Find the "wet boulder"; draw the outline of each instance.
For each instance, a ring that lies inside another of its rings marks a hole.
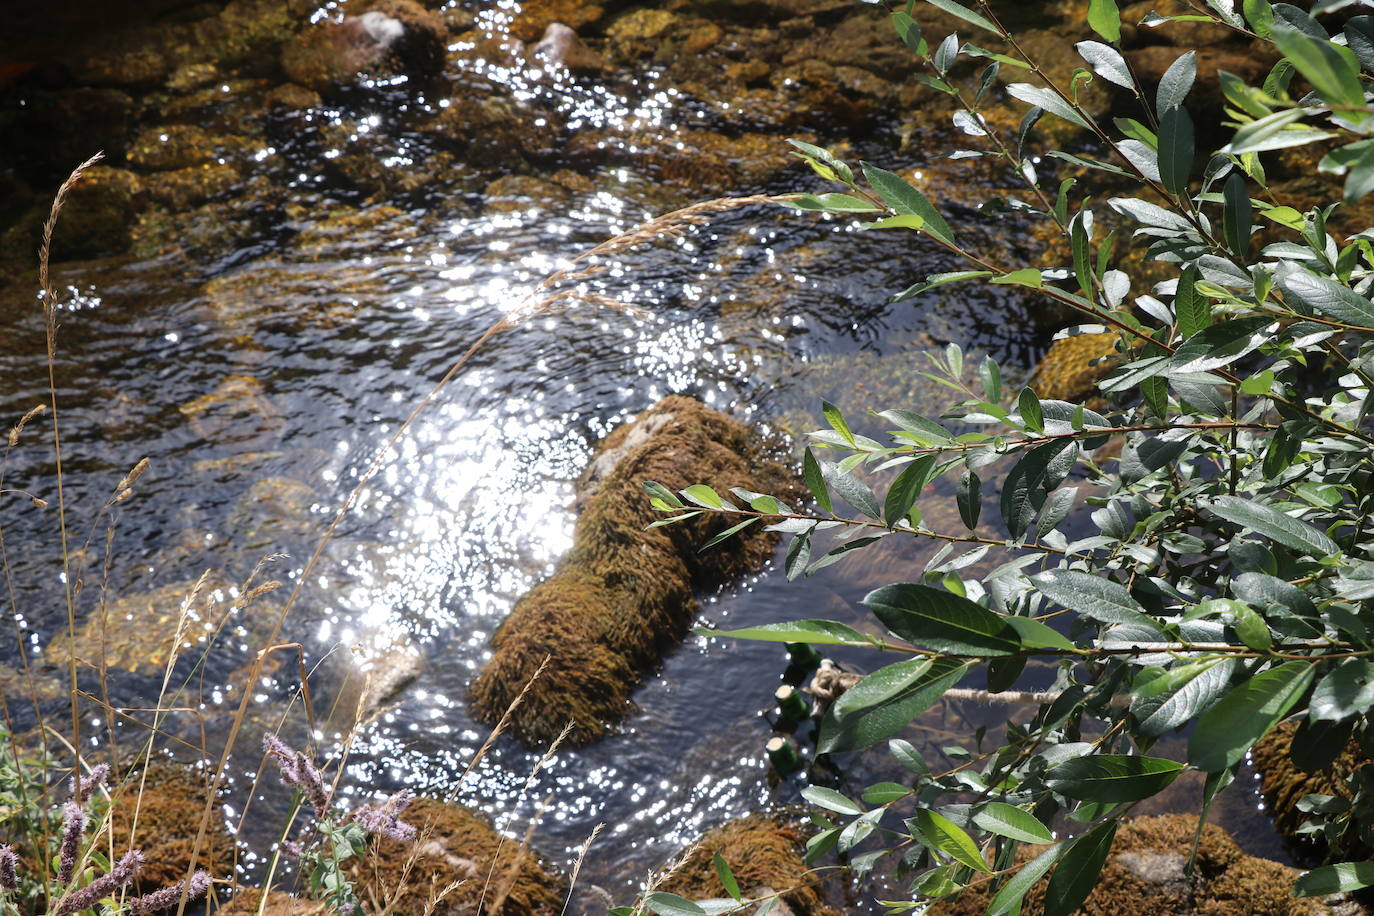
[[[1298,805],[1308,795],[1327,796],[1348,801],[1353,800],[1361,774],[1369,771],[1370,760],[1353,739],[1331,764],[1311,772],[1306,771],[1293,759],[1291,750],[1298,728],[1296,722],[1285,722],[1276,727],[1252,749],[1251,760],[1261,780],[1260,789],[1266,808],[1280,833],[1299,851],[1309,858],[1341,861],[1374,857],[1374,849],[1360,838],[1358,826],[1351,821],[1349,829],[1338,835],[1319,837],[1300,833],[1301,825],[1310,817]]]
[[[142,186],[138,176],[126,170],[107,166],[96,166],[87,170],[69,193],[53,235],[52,259],[61,260],[118,254],[128,249],[132,239],[131,230],[137,216]],[[6,255],[36,259],[42,236],[42,229],[51,208],[46,202],[32,208],[7,230],[2,237]]]
[[[54,637],[42,653],[45,663],[62,666],[73,653],[80,664],[100,670],[115,669],[146,676],[161,676],[173,656],[195,651],[224,618],[234,613],[229,584],[217,576],[208,575],[199,580],[176,582],[147,591],[120,595],[99,608],[93,608],[79,623],[73,640],[64,630]]]
[[[412,0],[375,0],[369,3],[351,5],[347,16],[340,22],[323,22],[304,29],[282,48],[281,66],[291,81],[315,91],[323,92],[335,86],[351,82],[363,71],[421,77],[434,75],[443,64],[448,34],[443,19]]]
[[[1098,382],[1122,361],[1116,346],[1118,337],[1115,332],[1069,336],[1054,341],[1036,367],[1031,382],[1036,392],[1041,398],[1075,402],[1095,395]]]
[[[511,25],[511,35],[522,41],[535,41],[541,37],[552,23],[561,23],[577,31],[599,20],[605,13],[604,7],[599,3],[586,0],[523,0]]]
[[[648,529],[660,516],[650,505],[642,484],[653,480],[674,491],[703,482],[723,494],[737,486],[786,498],[795,483],[786,468],[766,458],[764,444],[744,425],[687,397],[670,396],[611,434],[597,449],[579,483],[579,514],[572,547],[555,573],[523,596],[492,638],[493,657],[469,689],[473,712],[481,721],[498,722],[547,656],[550,663],[512,714],[511,729],[528,743],[547,743],[570,721],[572,742],[594,742],[633,710],[629,695],[644,673],[658,663],[662,653],[683,638],[697,611],[694,590],[718,587],[763,566],[772,556],[777,537],[756,525],[708,552],[698,552],[707,539],[733,522],[710,513],[678,525]]]

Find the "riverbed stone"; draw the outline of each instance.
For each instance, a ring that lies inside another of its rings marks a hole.
[[[511,35],[522,41],[535,41],[542,35],[551,23],[558,22],[578,31],[600,19],[605,14],[605,8],[599,3],[586,0],[522,0],[519,12],[511,23]]]
[[[128,154],[129,163],[137,169],[151,171],[176,170],[211,164],[218,158],[219,140],[211,135],[203,128],[192,125],[163,125],[148,128],[139,133],[131,145]]]
[[[1069,401],[1076,403],[1096,393],[1097,383],[1122,361],[1116,345],[1119,336],[1115,333],[1073,335],[1054,341],[1035,369],[1031,383],[1038,395],[1044,399]]]
[[[175,211],[186,211],[233,189],[239,182],[241,177],[237,168],[227,164],[206,164],[150,174],[144,181],[144,186],[152,199],[169,207]]]
[[[195,435],[219,445],[237,445],[245,450],[261,450],[275,444],[285,427],[285,420],[280,411],[266,394],[262,381],[250,376],[234,375],[223,379],[214,391],[182,404],[179,408]]]
[[[203,580],[188,580],[114,598],[103,610],[93,608],[78,625],[74,641],[64,631],[52,639],[42,655],[48,664],[65,665],[69,654],[75,654],[80,664],[98,670],[103,667],[146,676],[161,676],[174,653],[193,652],[232,608],[228,582],[212,574]]]

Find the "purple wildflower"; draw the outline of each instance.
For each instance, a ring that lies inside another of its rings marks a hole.
[[[64,814],[64,823],[59,855],[58,882],[64,885],[71,881],[76,864],[80,843],[87,824],[87,816],[83,806],[73,800],[66,803],[63,808]]]
[[[10,845],[0,846],[0,891],[14,891],[18,889],[18,879],[17,874],[18,858]]]
[[[394,795],[381,805],[359,807],[351,817],[371,834],[383,834],[400,843],[410,843],[415,837],[416,831],[413,825],[399,820],[399,815],[410,805],[411,797],[409,792],[404,790]]]
[[[329,807],[329,793],[325,787],[322,774],[304,753],[294,750],[274,735],[270,734],[264,736],[263,746],[265,751],[277,764],[286,783],[296,788],[310,801],[318,818],[323,818]]]
[[[203,870],[197,870],[187,882],[180,882],[145,895],[131,899],[128,904],[131,913],[140,916],[176,905],[181,898],[185,887],[187,900],[195,900],[205,893],[211,882],[209,874]]]
[[[304,848],[301,843],[296,841],[286,840],[281,843],[281,848],[284,853],[290,857],[298,859],[302,857],[304,853]]]
[[[92,768],[91,772],[84,777],[79,776],[79,763],[77,774],[73,776],[71,783],[73,801],[82,806],[88,802],[96,789],[104,785],[110,771],[109,763],[102,763]]]
[[[65,916],[90,908],[100,900],[128,884],[137,876],[144,866],[144,857],[140,851],[135,850],[127,853],[118,861],[110,872],[95,879],[85,887],[70,893],[59,900],[52,911],[53,916]]]

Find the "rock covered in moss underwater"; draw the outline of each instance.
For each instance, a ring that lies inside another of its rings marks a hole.
[[[1197,824],[1197,816],[1180,814],[1138,818],[1121,823],[1108,859],[1089,898],[1074,912],[1088,916],[1312,916],[1340,911],[1316,900],[1294,898],[1290,892],[1299,872],[1276,862],[1246,855],[1224,829],[1208,823],[1199,841],[1194,875],[1185,871]],[[952,899],[939,902],[929,912],[931,916],[983,916],[992,898],[985,884]],[[1043,879],[1029,890],[1021,910],[1023,916],[1042,916],[1047,879]],[[1041,850],[1024,846],[1017,858],[1023,864]]]
[[[788,498],[796,485],[792,473],[764,455],[765,446],[746,426],[689,398],[671,395],[602,441],[583,476],[573,545],[556,572],[525,595],[493,636],[494,656],[470,688],[473,712],[480,720],[497,722],[548,655],[550,664],[513,713],[512,730],[528,743],[549,742],[571,721],[573,742],[585,743],[602,738],[610,724],[631,713],[630,692],[666,649],[684,637],[697,609],[694,590],[717,587],[762,567],[771,557],[778,537],[757,525],[707,552],[697,553],[708,538],[737,520],[706,513],[686,523],[646,530],[660,516],[650,505],[642,483],[653,480],[674,491],[703,482],[722,494],[735,486]]]

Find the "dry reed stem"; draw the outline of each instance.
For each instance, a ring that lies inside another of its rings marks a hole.
[[[511,862],[506,875],[498,889],[487,912],[493,916],[499,916],[525,862],[528,858],[534,833],[552,802],[553,796],[549,795],[543,799],[534,814],[522,840],[516,855]],[[492,874],[489,869],[487,881],[484,885],[477,909],[479,915],[483,909],[482,904]],[[505,838],[503,833],[499,844],[492,861],[493,870]]]
[[[560,911],[560,916],[564,916],[575,892],[576,884],[582,866],[589,849],[604,828],[604,824],[599,823],[595,826],[585,842],[579,850],[570,874],[569,891],[563,907]]]
[[[527,776],[515,801],[515,806],[519,805],[525,795],[532,787],[542,769],[552,758],[574,728],[574,723],[569,721],[547,750],[536,762]],[[507,874],[503,879],[497,899],[499,902],[493,904],[491,912],[498,913],[517,877],[527,852],[529,838],[527,834],[525,845],[508,870]],[[498,828],[500,838],[486,877],[482,893],[479,897],[478,909],[480,913],[487,888],[490,884],[501,850],[506,838],[505,832],[514,816],[514,806]],[[542,815],[542,809],[533,822],[537,823]]]

